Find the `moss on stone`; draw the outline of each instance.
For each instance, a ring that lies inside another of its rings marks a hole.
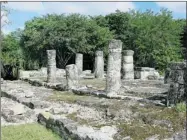
[[[42,114],[47,120],[52,117],[52,114],[48,112],[42,112]]]
[[[64,101],[68,103],[75,103],[79,100],[83,100],[87,97],[85,96],[83,96],[77,95],[71,92],[67,91],[62,91],[64,92],[60,91],[54,91],[54,94],[48,97],[47,100],[56,101]]]
[[[134,140],[144,140],[148,137],[158,134],[159,134],[160,139],[164,139],[163,138],[168,136],[171,133],[168,130],[158,126],[155,126],[147,124],[143,124],[139,122],[135,121],[134,122],[127,124],[129,123],[121,123],[118,127],[120,131],[120,135],[123,137],[125,137],[129,136]]]

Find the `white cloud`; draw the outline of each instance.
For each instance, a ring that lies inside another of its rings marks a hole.
[[[23,11],[36,12],[40,14],[53,13],[61,14],[62,13],[77,13],[89,15],[103,14],[107,14],[113,12],[118,9],[122,11],[127,11],[130,9],[135,9],[135,4],[134,6],[133,2],[119,2],[119,0],[116,2],[8,2],[7,7],[8,7],[14,10]]]
[[[73,3],[65,2],[44,2],[43,4],[45,9],[44,14],[47,13],[55,13],[59,14],[64,13],[85,13],[87,10],[87,8],[78,4],[78,6],[76,3],[72,2]]]
[[[37,12],[44,10],[44,8],[41,2],[9,2],[5,5],[9,8],[15,10],[22,11]]]
[[[131,2],[92,2],[89,6],[89,8],[87,12],[88,13],[93,13],[94,15],[99,14],[108,14],[116,11],[117,9],[124,12],[128,11],[130,9],[135,9],[135,5]]]
[[[184,2],[156,2],[157,5],[161,7],[166,8],[173,12],[180,13],[186,13],[186,3]]]

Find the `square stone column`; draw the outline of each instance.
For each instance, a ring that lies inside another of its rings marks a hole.
[[[56,81],[56,50],[47,50],[47,56],[48,60],[47,69],[47,82],[50,83],[55,83]]]
[[[104,78],[104,62],[103,55],[103,51],[96,51],[95,56],[95,67],[94,65],[95,69],[94,71],[95,77],[96,78]]]
[[[106,88],[107,96],[112,96],[118,94],[120,90],[121,86],[121,56],[122,46],[122,42],[119,40],[111,40],[109,44],[109,51],[108,60],[107,71]]]
[[[78,69],[78,74],[82,74],[83,68],[83,54],[80,53],[76,53],[75,63]]]
[[[67,85],[67,89],[70,90],[78,87],[79,80],[78,69],[76,65],[74,64],[70,64],[72,65],[67,65],[66,68],[66,75]]]
[[[134,68],[133,59],[134,51],[130,50],[124,50],[123,53],[122,69],[122,79],[126,80],[130,80],[134,79]]]

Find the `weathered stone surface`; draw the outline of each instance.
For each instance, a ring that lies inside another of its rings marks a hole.
[[[66,73],[67,85],[67,89],[70,90],[78,87],[79,80],[78,71],[77,65],[71,64],[72,65],[67,65],[66,68]]]
[[[107,65],[107,74],[106,87],[106,91],[109,97],[110,96],[118,94],[119,91],[121,86],[121,56],[122,46],[122,42],[119,40],[111,40],[109,46],[108,64]]]
[[[150,114],[149,118],[150,117],[155,114],[157,117],[157,112],[159,113],[166,110],[165,109],[147,104],[144,101],[143,105],[139,106],[139,102],[135,100],[123,100],[115,99],[99,98],[91,96],[85,96],[69,95],[65,92],[58,92],[58,94],[61,93],[60,97],[68,98],[65,100],[52,100],[48,100],[48,96],[54,95],[54,90],[48,89],[41,87],[34,87],[25,82],[21,81],[7,81],[7,84],[2,84],[2,90],[8,92],[11,97],[14,101],[15,97],[21,103],[25,102],[32,103],[34,107],[38,107],[33,110],[37,114],[46,111],[47,114],[43,115],[38,115],[38,121],[42,124],[56,132],[64,138],[67,139],[71,137],[74,140],[82,139],[84,140],[88,139],[97,140],[108,140],[113,139],[118,140],[127,139],[129,138],[125,136],[134,137],[131,135],[122,135],[118,137],[120,139],[113,138],[113,135],[120,135],[121,129],[117,125],[125,125],[137,120],[138,126],[142,126],[146,123],[141,121],[142,119],[141,115]],[[154,87],[163,87],[161,81],[148,81],[142,80],[143,84],[138,80],[135,85],[135,80],[128,80],[123,84],[126,86],[131,85],[131,87],[141,86]],[[31,116],[35,113],[18,113],[21,115],[11,115],[12,111],[6,110],[5,108],[4,113],[5,115],[10,116],[7,120],[10,121],[24,120],[25,121],[24,117]],[[173,126],[173,118],[168,118],[168,120],[153,120],[152,122],[157,126],[162,126],[169,131],[168,127]],[[26,98],[25,95],[29,91],[36,95],[31,98]],[[12,108],[12,105],[5,103],[6,106]],[[100,91],[95,90],[91,90],[95,94]],[[90,89],[85,87],[81,89],[87,89],[88,93]],[[46,101],[49,106],[45,106]],[[150,136],[155,134],[151,132]],[[6,119],[2,120],[6,123]],[[53,113],[48,115],[48,112]],[[180,135],[180,138],[185,138]],[[171,113],[170,115],[176,115]],[[179,119],[185,119],[185,115],[184,118]],[[183,116],[181,113],[181,117]],[[143,110],[143,112],[140,111]]]
[[[26,98],[32,98],[34,95],[34,93],[29,91],[29,93],[28,91],[25,95]]]
[[[159,135],[156,135],[146,138],[146,140],[159,140]]]
[[[56,71],[56,77],[65,77],[66,73],[65,69],[61,69],[57,68]]]
[[[81,73],[84,75],[86,75],[89,74],[87,75],[91,74],[91,70],[85,70]]]
[[[158,70],[157,72],[154,68],[144,67],[136,67],[135,70],[135,79],[148,80],[158,80],[160,76],[158,72]]]
[[[99,129],[84,125],[80,125],[77,123],[64,117],[64,118],[59,119],[57,115],[56,117],[53,115],[45,115],[45,113],[40,113],[38,116],[38,122],[44,125],[49,128],[50,128],[58,134],[63,138],[65,139],[72,138],[70,139],[88,140],[114,140],[113,137],[117,132],[117,128],[114,126],[104,126]],[[51,117],[48,117],[49,116]],[[69,131],[66,131],[67,130]]]
[[[1,84],[3,84],[4,79],[2,77],[1,80]]]
[[[167,70],[165,74],[165,83],[171,84],[170,85],[170,87],[167,98],[167,105],[170,106],[176,105],[176,104],[181,102],[184,101],[185,101],[185,89],[184,76],[186,75],[184,75],[186,67],[185,63],[183,62],[179,63],[172,63],[168,66],[170,66]]]
[[[95,63],[94,68],[95,66],[94,75],[95,73],[95,78],[104,78],[104,62],[103,55],[103,51],[96,51],[95,56]]]
[[[19,70],[19,78],[29,78],[30,76],[30,71],[27,71]]]
[[[186,68],[186,63],[184,62],[174,62],[170,63],[168,67],[171,69],[180,70],[184,70],[182,69]]]
[[[41,67],[41,69],[39,70],[44,77],[46,76],[47,78],[47,67]]]
[[[37,118],[36,119],[36,115],[34,111],[27,107],[10,99],[3,97],[1,97],[2,107],[2,115],[4,119],[5,120],[10,123],[28,123],[35,122]]]
[[[131,80],[129,79],[134,79],[134,70],[133,57],[134,51],[130,50],[124,50],[123,53],[122,69],[122,77],[123,79],[127,79]]]
[[[83,54],[79,53],[76,53],[75,63],[77,67],[78,71],[78,74],[82,74],[83,68]]]
[[[56,50],[47,50],[48,63],[47,66],[47,82],[50,83],[55,83],[56,81]]]

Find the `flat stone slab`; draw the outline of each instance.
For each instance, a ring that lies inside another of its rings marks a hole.
[[[75,140],[79,139],[84,140],[88,139],[99,140],[121,140],[124,138],[128,138],[128,136],[121,135],[121,137],[117,139],[113,135],[118,135],[121,130],[119,127],[120,123],[123,123],[123,125],[128,125],[135,120],[138,121],[135,123],[140,123],[140,126],[146,125],[147,126],[152,127],[152,122],[144,122],[147,117],[152,119],[152,115],[155,114],[157,117],[157,114],[163,115],[163,113],[167,108],[163,109],[152,104],[147,104],[147,102],[151,100],[141,101],[145,99],[135,96],[123,96],[119,95],[112,97],[113,99],[108,98],[80,95],[73,94],[72,92],[65,92],[55,91],[52,89],[46,88],[42,86],[41,87],[33,86],[27,82],[19,81],[5,81],[1,86],[5,96],[9,98],[7,102],[14,99],[13,103],[10,101],[10,106],[9,103],[5,106],[4,113],[7,117],[13,111],[6,111],[6,108],[10,107],[15,108],[19,108],[15,112],[14,116],[19,116],[25,113],[25,107],[18,105],[14,106],[13,104],[14,103],[22,104],[27,105],[35,114],[39,114],[37,120],[46,127],[51,129],[61,136],[67,139],[72,136]],[[96,92],[105,95],[104,91],[90,90],[93,88],[89,87],[84,89],[84,88],[79,91],[84,90],[84,92],[88,92],[92,91],[91,95],[96,94]],[[159,129],[161,129],[160,124],[166,126],[164,121],[160,120],[160,118],[156,118],[153,122],[157,121],[157,125],[159,125]],[[7,123],[6,119],[2,118],[2,122]],[[6,102],[6,98],[2,97]],[[179,119],[183,121],[183,118]],[[176,120],[177,123],[180,120]],[[140,129],[139,125],[137,129]],[[169,125],[171,122],[169,120]],[[174,119],[178,119],[178,117]],[[169,117],[167,121],[170,119]],[[48,98],[53,97],[55,98]]]
[[[29,107],[30,108],[34,109],[35,108],[48,108],[50,105],[47,101],[43,100],[41,100],[53,94],[53,90],[51,89],[47,89],[43,87],[36,87],[32,86],[29,84],[25,82],[21,81],[7,81],[6,83],[1,85],[2,95],[3,96],[9,98],[13,100],[21,103]]]
[[[2,121],[3,119],[2,125],[11,124],[17,124],[32,123],[37,121],[36,117],[37,117],[34,111],[35,110],[33,110],[22,104],[14,101],[10,99],[3,97],[1,97],[2,117],[3,117]]]
[[[88,139],[93,140],[114,140],[113,137],[117,132],[117,128],[114,126],[104,126],[99,129],[100,128],[96,128],[84,125],[81,125],[65,117],[61,116],[54,115],[47,113],[40,113],[38,116],[38,122],[47,127],[50,128],[58,134],[63,138],[66,139],[70,138],[84,140]],[[66,131],[67,130],[69,131]]]

